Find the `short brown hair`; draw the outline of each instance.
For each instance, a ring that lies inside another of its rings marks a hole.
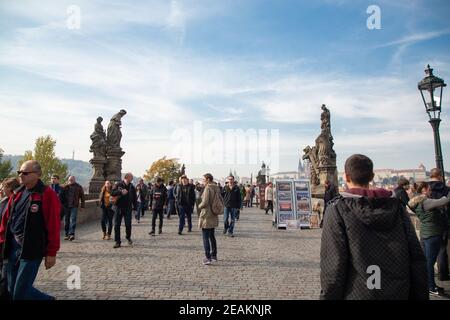
[[[359,185],[366,185],[370,183],[373,179],[374,175],[373,170],[373,163],[371,159],[364,155],[360,154],[354,154],[346,160],[345,165],[345,173],[350,177],[351,181]]]
[[[5,188],[9,189],[13,191],[19,187],[20,185],[19,181],[15,178],[7,178],[9,179],[5,179],[1,184],[3,188]]]
[[[397,183],[399,187],[403,187],[409,185],[410,185],[410,184],[409,180],[403,177],[401,177],[398,181],[398,183]]]
[[[427,182],[420,182],[417,188],[417,191],[420,195],[424,189],[428,189],[429,187],[429,183]]]
[[[430,177],[433,178],[438,178],[442,177],[442,173],[440,169],[438,168],[435,168],[431,169],[430,173]]]
[[[212,182],[214,180],[212,175],[209,173],[208,173],[204,175],[204,178]]]

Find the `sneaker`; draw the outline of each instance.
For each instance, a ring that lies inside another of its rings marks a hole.
[[[112,235],[108,234],[106,240],[111,240],[111,236]]]
[[[226,235],[227,233],[227,229],[224,229],[223,234]]]
[[[133,245],[133,241],[130,239],[128,239],[128,243],[131,247]]]
[[[154,236],[155,236],[155,231],[152,230],[149,234],[149,235]]]
[[[74,241],[75,240],[75,236],[74,235],[70,235],[68,240],[70,241]]]
[[[162,229],[159,229],[158,234],[162,234]]]
[[[433,296],[437,296],[448,297],[446,293],[445,295],[445,291],[444,288],[443,288],[436,286],[435,289],[431,290],[429,290],[429,294]]]
[[[232,238],[234,238],[234,234],[232,233],[228,233],[228,236]]]
[[[218,260],[216,256],[212,256],[211,258],[211,262],[215,263],[219,261]]]
[[[64,240],[69,240],[70,238],[69,234],[68,236],[67,234],[64,238]]]
[[[105,231],[103,234],[103,236],[102,240],[106,240],[107,239],[107,235]]]
[[[210,265],[211,264],[211,260],[207,259],[209,258],[204,258],[202,261],[203,265]]]
[[[177,233],[180,235],[182,235],[182,232],[180,231]]]
[[[121,246],[121,244],[116,242],[114,246],[113,247],[114,249],[122,247]]]

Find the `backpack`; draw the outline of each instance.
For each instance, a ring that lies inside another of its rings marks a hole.
[[[223,214],[224,212],[224,202],[220,192],[217,192],[214,188],[214,193],[212,197],[212,201],[210,203],[211,212],[215,215],[217,216]]]

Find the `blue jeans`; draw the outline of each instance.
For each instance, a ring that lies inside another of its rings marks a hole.
[[[15,240],[11,240],[11,253],[8,262],[5,266],[6,275],[8,284],[8,290],[13,300],[54,300],[54,297],[48,295],[33,287],[33,284],[36,278],[42,259],[34,260],[28,260],[22,259],[18,260],[21,251],[21,247]]]
[[[188,230],[192,231],[192,208],[188,207],[179,206],[179,232],[182,232],[184,228],[185,224],[185,219],[187,216],[188,224]]]
[[[145,203],[143,202],[137,202],[138,205],[136,214],[135,216],[136,220],[140,221],[141,216],[143,216],[145,211]]]
[[[235,208],[233,208],[225,207],[224,214],[224,232],[227,232],[233,235],[236,218],[237,209]],[[231,222],[229,222],[229,219],[231,219]]]
[[[71,235],[75,235],[76,224],[77,220],[77,216],[78,208],[68,208],[66,213],[65,216],[65,235],[67,236]]]
[[[170,218],[170,216],[175,214],[175,199],[169,199],[168,202],[168,210],[167,217]]]
[[[437,260],[438,255],[440,250],[442,241],[441,236],[433,236],[422,241],[427,262],[428,278],[428,285],[430,290],[434,290],[436,288],[435,277],[434,266]]]
[[[127,240],[131,240],[132,221],[132,209],[131,207],[127,209],[118,207],[116,205],[115,209],[114,228],[115,238],[115,242],[117,243],[121,243],[121,233],[120,229],[121,229],[122,218],[123,218],[125,222],[126,234],[126,238]]]
[[[215,234],[214,235],[215,229],[214,228],[210,229],[202,229],[203,241],[206,259],[211,260],[212,257],[217,258],[217,245],[216,241]]]

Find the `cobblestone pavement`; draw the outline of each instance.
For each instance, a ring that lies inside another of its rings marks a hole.
[[[272,227],[271,216],[256,208],[247,208],[242,212],[235,231],[235,239],[222,235],[222,223],[216,231],[219,263],[207,267],[202,265],[203,249],[201,232],[197,227],[197,217],[194,213],[192,234],[185,231],[181,237],[177,232],[178,216],[164,222],[163,234],[152,237],[148,235],[151,220],[148,211],[139,225],[133,220],[132,236],[134,243],[131,248],[123,238],[122,248],[113,249],[113,241],[103,241],[99,222],[80,225],[77,231],[77,238],[74,242],[63,241],[59,252],[56,266],[48,271],[42,266],[35,284],[39,288],[59,299],[179,299],[240,299],[265,299],[269,300],[292,299],[317,299],[320,291],[319,277],[320,273],[319,264],[320,230],[277,230]],[[68,290],[67,285],[67,268],[72,265],[80,267],[81,273],[81,290]],[[121,233],[124,238],[124,225]]]

